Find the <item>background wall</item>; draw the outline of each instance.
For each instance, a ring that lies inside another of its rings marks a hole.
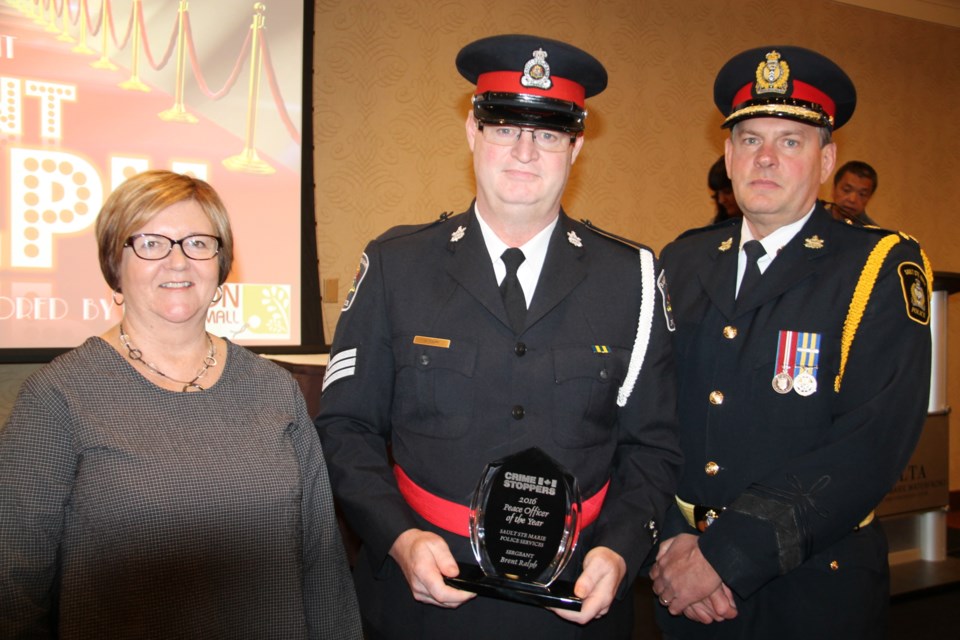
[[[395,0],[387,1],[317,0],[315,78],[317,207],[320,275],[325,285],[324,319],[328,341],[366,241],[393,225],[428,222],[444,211],[465,211],[474,194],[472,168],[463,127],[472,86],[455,71],[454,57],[466,42],[496,33],[526,32],[569,41],[593,53],[609,69],[609,89],[588,101],[587,142],[577,162],[564,204],[568,213],[660,249],[683,230],[708,223],[715,209],[705,182],[708,168],[723,150],[721,118],[712,101],[713,80],[721,64],[740,50],[768,44],[794,44],[822,51],[843,67],[858,86],[859,104],[852,121],[837,133],[838,164],[855,158],[869,162],[879,173],[879,188],[868,212],[883,226],[907,231],[920,239],[936,270],[960,272],[960,236],[953,221],[960,199],[960,64],[960,29],[826,0],[552,0]],[[960,408],[960,305],[958,293],[949,302],[950,328],[949,405]],[[960,490],[960,416],[952,415],[951,489]]]

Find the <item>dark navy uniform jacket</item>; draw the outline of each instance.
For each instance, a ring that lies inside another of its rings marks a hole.
[[[317,423],[339,505],[364,544],[354,574],[368,630],[389,637],[580,637],[584,629],[540,608],[479,597],[453,611],[414,602],[400,570],[387,553],[397,537],[410,527],[431,530],[445,537],[459,563],[475,563],[468,539],[436,528],[418,516],[401,497],[388,461],[388,442],[393,459],[416,484],[439,497],[468,506],[485,464],[536,445],[576,476],[585,499],[611,481],[599,519],[581,533],[577,557],[563,577],[575,580],[584,553],[595,546],[608,546],[625,558],[631,581],[653,545],[648,524],[660,521],[674,494],[680,457],[676,438],[674,369],[662,301],[652,285],[656,270],[651,253],[602,236],[561,212],[528,313],[526,329],[518,336],[511,329],[479,225],[469,211],[429,226],[396,228],[367,245],[358,276],[337,327]],[[629,596],[606,618],[585,626],[599,637],[629,637]],[[624,389],[637,337],[645,286],[652,315],[640,332],[649,343],[634,385]],[[630,394],[621,408],[617,403],[618,391]],[[647,281],[642,282],[643,259],[647,260]]]
[[[726,509],[699,539],[703,554],[738,597],[739,618],[705,626],[659,611],[658,619],[668,635],[679,637],[742,638],[860,638],[868,628],[881,634],[888,587],[886,542],[876,524],[854,531],[892,487],[915,446],[925,418],[930,375],[930,352],[928,268],[916,242],[902,234],[838,223],[818,204],[810,219],[776,257],[753,290],[735,295],[741,220],[724,223],[686,234],[663,250],[661,258],[674,314],[681,441],[685,459],[678,495],[684,502]],[[774,390],[781,331],[820,336],[816,391],[809,395]],[[663,533],[664,539],[681,532],[696,533],[674,508]],[[864,269],[877,273],[874,286],[860,285],[870,296],[854,295]],[[846,319],[860,318],[856,328]]]

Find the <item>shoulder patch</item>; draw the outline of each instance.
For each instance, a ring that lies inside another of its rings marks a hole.
[[[369,268],[369,258],[365,251],[361,256],[352,285],[346,296],[340,312],[345,312],[349,310],[360,286]]]
[[[661,295],[663,310],[667,327],[670,332],[674,332],[676,328],[675,322],[672,311],[672,306],[669,294],[665,270],[661,270],[660,274],[657,279],[657,286]]]
[[[922,267],[912,262],[903,262],[897,267],[902,287],[907,316],[911,319],[923,325],[929,324],[929,301],[928,297],[929,285],[925,271]]]

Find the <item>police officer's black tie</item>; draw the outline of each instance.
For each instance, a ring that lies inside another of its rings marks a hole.
[[[758,265],[758,261],[766,252],[762,244],[757,240],[750,240],[744,244],[743,249],[747,258],[747,262],[745,270],[738,294],[738,298],[745,292],[756,286],[760,279],[762,274]]]
[[[506,275],[500,285],[500,291],[504,301],[510,323],[515,333],[519,333],[524,329],[527,309],[525,297],[517,275],[517,271],[520,265],[525,259],[523,252],[518,248],[509,248],[500,256],[506,267]]]

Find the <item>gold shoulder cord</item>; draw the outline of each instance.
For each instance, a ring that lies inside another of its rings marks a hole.
[[[931,262],[925,252],[921,249],[920,251],[924,266],[924,268],[927,278],[928,288],[927,295],[929,300],[932,298],[934,275]]]
[[[842,331],[841,352],[841,358],[839,372],[835,379],[834,390],[839,393],[850,349],[884,260],[893,247],[900,242],[900,236],[896,234],[891,234],[880,240],[871,252],[864,266],[852,297]],[[928,264],[925,259],[925,269]]]
[[[901,234],[892,234],[884,238],[874,247],[865,264],[854,292],[844,324],[842,334],[840,370],[835,380],[834,390],[839,393],[850,349],[884,260],[893,247],[900,242],[900,236],[912,240],[914,239],[901,232]],[[934,276],[931,263],[925,252],[920,249],[927,281],[927,301],[931,299]]]

